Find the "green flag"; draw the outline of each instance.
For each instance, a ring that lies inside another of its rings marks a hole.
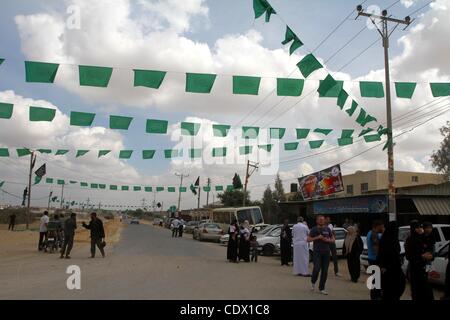
[[[358,103],[354,100],[353,99],[351,107],[345,111],[350,117],[353,115],[357,108],[358,107]]]
[[[99,158],[108,154],[112,151],[110,150],[99,150],[98,154],[98,158]]]
[[[313,131],[316,133],[319,133],[324,135],[326,136],[332,132],[332,129],[325,129],[317,128]]]
[[[306,139],[310,131],[310,129],[301,128],[297,128],[296,131],[297,139]]]
[[[360,81],[360,92],[362,97],[375,98],[383,98],[384,96],[383,82],[364,81]]]
[[[311,149],[317,149],[321,147],[323,145],[324,141],[325,140],[317,140],[315,141],[309,141],[309,145]]]
[[[223,186],[215,186],[215,191],[223,191]]]
[[[247,139],[255,139],[258,137],[259,133],[259,127],[249,127],[245,126],[243,127],[242,128],[242,138]]]
[[[172,158],[182,157],[183,155],[182,149],[178,150],[179,149],[168,149],[164,150],[165,159]]]
[[[185,192],[187,191],[187,188],[185,187],[179,187],[179,191],[184,193]]]
[[[328,92],[332,88],[336,86],[337,85],[337,81],[330,75],[328,74],[325,79],[320,81],[319,87],[317,91],[319,92],[319,96],[321,97],[325,97]]]
[[[164,187],[156,187],[156,191],[159,192],[163,192],[164,191]]]
[[[289,53],[292,55],[292,53],[303,45],[302,41],[301,41],[289,27],[290,26],[286,26],[285,40],[281,43],[284,45],[288,44],[289,42],[293,41],[290,47]]]
[[[260,77],[240,76],[233,76],[233,94],[258,95],[261,78]]]
[[[144,160],[146,160],[153,159],[153,158],[155,154],[155,150],[142,150],[142,156]]]
[[[60,149],[56,151],[55,155],[64,155],[68,153],[69,151],[70,150],[66,150]]]
[[[174,187],[169,187],[167,188],[168,192],[172,193],[175,192],[176,192],[176,188]]]
[[[25,148],[21,148],[16,150],[17,152],[18,157],[23,157],[31,154],[31,151],[29,149]]]
[[[313,54],[307,54],[297,65],[297,66],[304,77],[306,78],[315,71],[319,69],[323,68],[322,64],[317,60]]]
[[[215,137],[225,137],[227,136],[229,131],[231,127],[230,125],[227,125],[213,124],[213,133]]]
[[[446,96],[450,96],[450,83],[430,83],[430,87],[432,92],[433,97],[439,97]]]
[[[268,144],[266,145],[258,145],[258,148],[261,149],[265,150],[267,152],[271,152],[273,145],[274,144]]]
[[[270,128],[270,139],[282,139],[284,137],[286,129],[284,128]]]
[[[156,134],[165,134],[167,133],[168,125],[168,121],[164,120],[148,119],[146,123],[146,131],[147,133]]]
[[[364,135],[364,139],[366,143],[372,142],[381,141],[381,138],[379,134],[374,134],[370,135]]]
[[[146,70],[142,70],[134,69],[134,86],[137,87],[144,87],[156,89],[159,89],[165,77],[166,73],[166,72],[162,71]]]
[[[142,190],[141,186],[134,186],[133,189],[133,191],[141,191]]]
[[[144,187],[144,191],[147,192],[152,192],[152,187]]]
[[[210,74],[190,73],[186,73],[186,92],[197,93],[210,93],[211,91],[217,75],[215,74]]]
[[[126,117],[122,116],[110,115],[110,120],[109,124],[110,128],[111,129],[128,130],[131,123],[133,119],[132,117]]]
[[[77,158],[83,156],[89,152],[89,150],[77,150],[76,157]]]
[[[13,111],[13,104],[5,103],[0,103],[0,119],[9,119],[12,117]]]
[[[96,114],[92,113],[78,112],[72,111],[70,114],[70,125],[73,126],[87,126],[85,127],[91,126],[94,120]]]
[[[362,126],[363,127],[365,127],[367,123],[369,123],[373,121],[377,121],[377,119],[369,114],[365,113],[367,112],[362,108],[361,107],[360,112],[356,120],[356,122]]]
[[[53,184],[54,179],[52,178],[46,178],[46,183],[49,184]]]
[[[227,152],[227,148],[225,147],[221,147],[223,148],[213,148],[212,151],[212,157],[226,157]]]
[[[113,191],[117,191],[118,190],[118,186],[116,185],[111,185],[110,184],[109,189]]]
[[[30,106],[29,109],[29,121],[44,121],[49,122],[53,121],[54,118],[56,113],[56,109],[47,108]]]
[[[200,128],[200,123],[182,122],[181,123],[181,134],[184,135],[192,136],[196,136]]]
[[[37,151],[41,153],[42,154],[51,154],[52,150],[50,149],[38,149]]]
[[[299,145],[299,143],[297,142],[292,142],[290,143],[285,143],[284,146],[284,150],[287,151],[293,151],[297,150],[297,149]]]
[[[0,181],[0,190],[2,188],[5,183],[5,181]]]
[[[319,92],[319,97],[324,98],[339,98],[339,96],[343,89],[343,81],[337,81],[333,79],[335,81],[330,81],[330,80],[325,79],[325,80],[321,80],[318,92]],[[329,82],[327,83],[326,84],[326,80]],[[322,87],[322,91],[319,91],[321,89]],[[328,88],[326,87],[329,86]]]
[[[48,63],[28,61],[25,61],[26,82],[43,83],[53,83],[59,67],[59,64]]]
[[[265,21],[268,22],[270,21],[270,18],[272,14],[276,14],[276,12],[268,2],[267,0],[253,0],[253,7],[255,15],[255,19],[259,18],[259,17],[265,13]]]
[[[40,183],[42,179],[42,177],[36,176],[35,175],[34,184],[35,185],[36,185]]]
[[[253,147],[251,146],[242,146],[240,147],[239,148],[239,154],[242,155],[247,155],[252,153],[252,151]]]
[[[121,191],[129,191],[129,186],[121,186]]]
[[[89,66],[85,66],[79,65],[79,78],[80,86],[106,87],[108,86],[113,70],[112,68],[105,67]]]
[[[289,96],[296,97],[301,95],[304,87],[304,81],[305,80],[301,79],[278,78],[277,79],[277,95],[280,96]]]
[[[417,83],[411,82],[395,82],[395,86],[396,92],[397,97],[400,98],[411,99],[414,93]]]
[[[202,149],[189,149],[189,154],[191,159],[197,158],[201,158],[202,156]]]
[[[342,110],[349,96],[349,94],[343,89],[342,89],[339,94],[337,100],[337,104],[340,108]]]
[[[133,150],[121,150],[119,154],[119,159],[130,159],[133,153]]]
[[[0,157],[8,157],[10,156],[8,148],[0,148]]]

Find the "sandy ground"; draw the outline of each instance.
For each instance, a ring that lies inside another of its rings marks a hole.
[[[37,252],[37,245],[39,237],[38,229],[39,225],[37,221],[29,225],[29,230],[25,230],[25,225],[17,225],[15,232],[7,231],[8,225],[0,225],[0,258],[19,258],[22,256],[33,256],[40,253]],[[119,241],[122,229],[128,225],[120,223],[118,219],[112,220],[101,219],[104,223],[107,245],[113,245]],[[82,221],[88,222],[87,220],[77,219],[77,229],[75,238],[74,247],[82,245],[86,245],[90,243],[89,231],[81,226]]]

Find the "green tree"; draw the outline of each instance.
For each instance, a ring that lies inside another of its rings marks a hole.
[[[275,188],[274,192],[273,197],[278,203],[278,201],[282,202],[286,201],[286,196],[285,194],[283,185],[279,173],[276,175],[275,184]]]
[[[450,181],[450,122],[447,122],[446,126],[443,126],[440,130],[441,135],[444,137],[443,141],[441,142],[440,149],[434,152],[431,157],[432,166],[436,169],[436,171],[445,175],[447,180]]]
[[[269,185],[268,185],[263,194],[262,205],[262,212],[265,220],[267,224],[268,223],[272,222],[272,217],[274,213],[275,215],[277,205],[276,202],[273,197],[274,193],[271,189]]]
[[[243,203],[244,196],[244,192],[241,190],[227,190],[222,193],[218,194],[218,197],[223,205],[226,207],[241,207]],[[251,205],[250,196],[249,198],[249,193],[247,190],[246,197],[246,204]]]

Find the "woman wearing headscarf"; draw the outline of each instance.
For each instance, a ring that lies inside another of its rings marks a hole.
[[[343,255],[347,258],[347,262],[348,268],[352,282],[357,283],[359,279],[360,275],[360,256],[363,250],[363,242],[355,227],[350,225],[347,229],[347,233],[346,237],[344,241],[343,251]]]
[[[228,261],[233,262],[237,262],[238,252],[238,241],[239,229],[238,225],[237,220],[234,220],[229,227],[228,231],[229,237],[227,248],[227,257]]]
[[[240,231],[239,250],[239,261],[243,260],[246,262],[250,262],[250,236],[249,223],[246,219],[241,227]]]
[[[406,282],[404,274],[402,270],[402,260],[400,254],[401,250],[399,240],[399,228],[397,222],[391,221],[388,225],[380,240],[379,246],[378,261],[381,272],[381,281],[382,299],[392,301],[399,300],[405,289]]]

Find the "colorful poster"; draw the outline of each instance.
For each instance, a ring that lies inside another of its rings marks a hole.
[[[301,178],[299,178],[299,185],[304,199],[306,200],[329,195],[344,191],[344,188],[340,166],[339,164],[334,166],[326,169]]]

